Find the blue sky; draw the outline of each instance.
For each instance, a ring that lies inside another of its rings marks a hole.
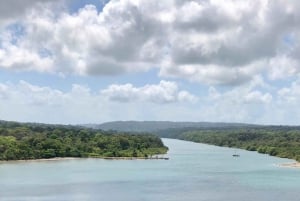
[[[82,8],[86,5],[92,5],[96,6],[98,11],[101,12],[103,8],[108,1],[109,0],[70,0],[67,2],[67,6],[70,13],[74,13],[78,12],[78,10]]]
[[[300,16],[298,12],[300,3],[295,0],[285,2],[280,0],[206,1],[198,0],[188,1],[168,0],[164,1],[126,0],[114,0],[110,1],[98,0],[32,0],[21,2],[12,0],[0,2],[0,119],[31,122],[74,124],[83,123],[99,123],[117,120],[152,120],[238,122],[265,124],[280,124],[299,125],[300,111],[298,106],[300,102],[299,25]]]

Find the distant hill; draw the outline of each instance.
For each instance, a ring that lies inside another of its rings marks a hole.
[[[106,130],[124,131],[129,132],[156,132],[164,130],[173,129],[195,128],[197,129],[204,128],[218,128],[249,127],[258,126],[256,125],[249,124],[235,123],[224,123],[202,122],[181,122],[161,121],[116,121],[112,122],[109,122],[101,124],[93,124],[83,125],[92,128]]]

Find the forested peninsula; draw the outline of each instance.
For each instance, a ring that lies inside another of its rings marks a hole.
[[[126,132],[106,131],[75,126],[53,125],[43,124],[23,123],[0,121],[0,160],[4,161],[13,160],[49,159],[59,157],[94,157],[98,158],[113,157],[138,157],[147,158],[153,155],[164,154],[167,152],[168,148],[164,146],[160,138],[154,135],[132,133]]]

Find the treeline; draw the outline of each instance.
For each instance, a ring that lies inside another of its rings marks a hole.
[[[128,133],[118,133],[111,131],[106,131],[89,129],[82,127],[57,125],[37,124],[28,124],[13,122],[0,121],[0,160],[19,160],[36,159],[60,157],[146,157],[157,154],[163,154],[167,152],[167,147],[164,146],[160,138],[156,136],[147,134],[143,135],[140,135]]]
[[[204,143],[209,144],[220,146],[232,147],[244,149],[251,151],[257,151],[257,152],[285,158],[296,159],[294,160],[300,161],[300,131],[299,127],[270,126],[270,127],[257,128],[253,128],[225,129],[224,130],[218,129],[214,129],[190,131],[186,131],[180,134],[175,135],[175,138],[196,142]]]
[[[104,130],[115,130],[119,131],[140,132],[149,132],[153,133],[154,132],[165,131],[169,129],[175,130],[189,128],[198,128],[196,129],[203,128],[227,128],[253,126],[258,126],[256,125],[249,124],[233,123],[228,123],[200,122],[183,122],[161,121],[116,121],[114,122],[109,122],[101,124],[90,124],[84,125],[87,127],[96,128]]]

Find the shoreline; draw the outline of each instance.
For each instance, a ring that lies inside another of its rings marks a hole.
[[[279,164],[279,167],[294,168],[300,168],[300,162],[289,162],[291,163],[287,163]]]
[[[0,164],[8,163],[23,162],[38,162],[57,161],[72,160],[89,159],[93,159],[112,160],[169,160],[169,158],[167,157],[153,156],[155,157],[62,157],[48,158],[36,159],[20,160],[16,160],[0,161]]]
[[[49,158],[35,159],[19,160],[2,160],[1,159],[0,164],[9,163],[24,162],[37,162],[52,161],[58,161],[69,160],[73,160],[84,159],[84,158],[68,157],[56,157],[54,158]]]

